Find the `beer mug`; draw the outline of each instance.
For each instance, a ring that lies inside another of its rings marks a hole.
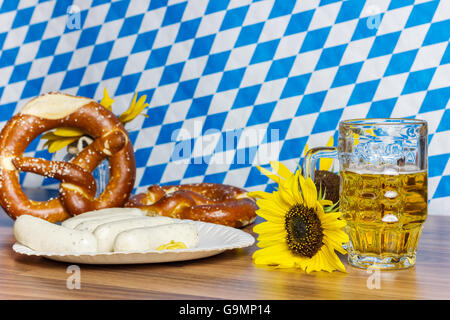
[[[304,175],[313,179],[317,160],[324,157],[338,159],[340,182],[340,209],[347,224],[345,228],[350,240],[346,247],[350,264],[359,268],[401,269],[414,266],[418,244],[422,229],[427,216],[427,121],[412,119],[354,119],[340,122],[338,148],[324,147],[310,149],[306,155],[303,165]]]

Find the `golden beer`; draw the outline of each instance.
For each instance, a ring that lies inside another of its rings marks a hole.
[[[374,262],[388,269],[404,268],[415,264],[416,254],[419,239],[427,214],[427,171],[391,172],[374,173],[366,170],[341,171],[340,208],[347,222],[346,231],[349,235],[350,239],[347,249],[349,256],[349,262],[356,266],[365,267],[371,266]]]

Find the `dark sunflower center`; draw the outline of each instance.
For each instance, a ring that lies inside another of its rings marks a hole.
[[[320,220],[313,208],[308,208],[302,205],[298,204],[292,207],[286,215],[285,220],[285,226],[287,233],[287,243],[290,250],[302,256],[313,257],[323,245],[323,232]]]

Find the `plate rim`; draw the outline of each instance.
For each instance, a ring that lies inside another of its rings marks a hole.
[[[160,255],[170,253],[172,254],[177,253],[188,253],[211,252],[218,251],[222,252],[229,250],[243,248],[252,246],[256,241],[253,235],[240,229],[218,224],[200,221],[196,221],[188,219],[183,219],[183,222],[192,222],[200,225],[211,226],[215,228],[222,229],[221,231],[228,230],[238,234],[241,243],[221,246],[203,247],[198,247],[186,249],[174,249],[156,250],[138,251],[116,252],[100,252],[88,253],[78,252],[80,253],[72,252],[65,253],[61,252],[43,252],[34,250],[16,241],[12,246],[13,251],[19,254],[30,256],[57,257],[88,257],[111,256],[124,256],[132,254],[144,255],[155,254]]]

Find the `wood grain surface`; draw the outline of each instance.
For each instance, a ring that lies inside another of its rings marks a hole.
[[[380,272],[379,288],[370,289],[368,285],[371,281],[372,272],[351,267],[346,262],[346,257],[341,257],[346,266],[348,273],[336,272],[332,273],[320,272],[308,275],[298,270],[274,270],[255,266],[252,262],[251,256],[257,246],[225,252],[216,256],[192,261],[139,265],[117,265],[111,266],[79,265],[81,272],[81,289],[67,289],[66,282],[71,273],[67,273],[68,264],[35,257],[24,256],[14,253],[11,247],[14,242],[12,230],[13,221],[2,211],[0,217],[0,299],[176,299],[180,300],[205,299],[294,299],[450,299],[450,217],[436,216],[428,216],[420,242],[416,267],[405,270]],[[33,196],[36,201],[47,195],[38,190]],[[243,229],[251,233],[251,227]]]

